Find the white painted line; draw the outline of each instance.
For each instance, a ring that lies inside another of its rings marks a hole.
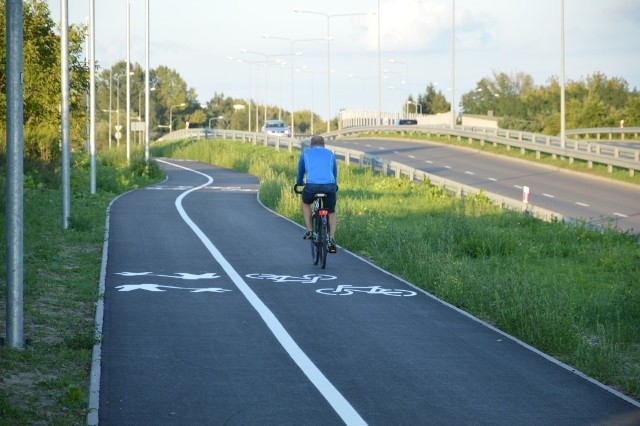
[[[589,207],[589,204],[584,203],[580,202],[576,202],[575,204],[583,207]]]
[[[512,185],[516,188],[519,189],[523,189],[523,187],[519,185]]]
[[[316,387],[347,425],[367,425],[351,405],[323,374],[296,343],[276,317],[251,289],[243,279],[228,262],[208,238],[189,217],[182,206],[182,201],[188,194],[211,184],[213,180],[210,176],[195,170],[162,160],[156,159],[157,161],[176,166],[203,176],[207,179],[207,183],[184,192],[175,201],[176,208],[185,222],[194,232],[257,312],[285,350],[302,371]]]
[[[498,180],[495,178],[490,177],[490,178],[487,180],[492,181],[494,182]]]
[[[470,171],[465,171],[465,174],[472,175],[476,174],[475,173]]]
[[[615,212],[614,211],[613,215],[623,218],[627,218],[628,216],[624,214]]]
[[[452,169],[452,166],[445,165],[444,167],[448,169]]]
[[[380,147],[377,149],[381,150],[385,150],[387,148],[383,147]]]
[[[413,159],[417,158],[413,155],[409,155],[408,157],[412,159]]]
[[[433,161],[429,160],[425,160],[425,163],[432,164],[433,164]]]
[[[555,198],[555,196],[551,194],[544,193],[542,194],[544,197],[551,198]]]

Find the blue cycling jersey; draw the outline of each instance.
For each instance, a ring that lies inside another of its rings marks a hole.
[[[321,146],[316,146],[305,149],[300,157],[298,165],[298,171],[296,183],[299,185],[303,185],[303,179],[306,173],[306,183],[317,184],[333,184],[337,183],[337,165],[335,155],[329,150]]]

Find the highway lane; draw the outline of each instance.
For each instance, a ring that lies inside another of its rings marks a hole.
[[[399,139],[368,138],[364,139],[333,140],[328,143],[361,151],[401,163],[417,169],[461,183],[480,188],[518,200],[522,199],[523,186],[528,186],[530,190],[530,203],[554,211],[563,215],[580,219],[593,224],[613,223],[621,229],[640,232],[640,187],[559,169],[522,160],[487,153],[470,148],[458,147],[435,143]]]

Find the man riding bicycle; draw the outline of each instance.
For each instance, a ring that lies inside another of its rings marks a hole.
[[[329,211],[329,235],[328,252],[336,253],[336,244],[334,238],[337,222],[335,210],[337,185],[337,163],[334,153],[325,147],[324,137],[315,134],[311,139],[310,148],[305,149],[300,156],[298,166],[296,185],[303,186],[303,180],[306,174],[306,183],[303,190],[301,207],[306,229],[303,239],[311,239],[313,235],[311,205],[314,200],[314,193],[327,193],[323,206]]]

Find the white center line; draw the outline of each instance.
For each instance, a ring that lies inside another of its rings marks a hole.
[[[551,198],[555,198],[555,196],[551,194],[543,193],[542,195],[545,197]]]
[[[465,174],[472,175],[476,174],[475,173],[470,171],[465,171]]]
[[[204,176],[208,182],[184,192],[175,200],[175,205],[184,222],[192,229],[214,258],[221,266],[230,278],[257,312],[282,346],[302,371],[316,387],[346,424],[366,425],[366,423],[352,406],[324,375],[298,345],[273,313],[251,289],[240,275],[223,256],[208,238],[186,213],[182,205],[182,200],[190,193],[209,185],[213,182],[213,178],[199,171],[157,159],[157,161],[172,165],[195,173]]]
[[[584,203],[580,202],[576,202],[575,204],[583,207],[589,207],[589,204]]]
[[[495,178],[490,177],[490,178],[487,180],[492,181],[494,182],[498,180]]]

